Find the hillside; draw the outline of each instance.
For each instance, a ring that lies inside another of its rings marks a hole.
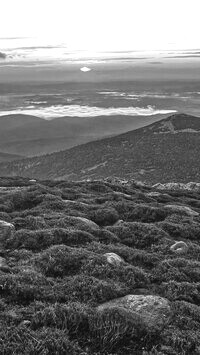
[[[200,184],[181,185],[176,190],[161,190],[133,181],[124,182],[114,179],[87,182],[47,181],[30,181],[21,177],[12,178],[0,177],[0,184],[0,349],[1,355],[134,355],[199,355],[200,346]]]
[[[103,178],[111,176],[115,176],[127,179],[133,178],[138,180],[152,182],[150,183],[177,181],[184,182],[200,180],[200,118],[183,114],[176,114],[153,124],[127,133],[78,146],[71,149],[52,154],[11,163],[0,165],[1,175],[20,175],[26,177],[46,178],[76,180],[85,179]]]
[[[160,119],[160,115],[145,117],[121,116],[83,117],[62,117],[49,120],[50,121],[29,115],[17,114],[15,115],[0,116],[0,151],[7,153],[23,155],[25,151],[27,157],[35,156],[62,150],[107,136],[114,135],[144,126]]]

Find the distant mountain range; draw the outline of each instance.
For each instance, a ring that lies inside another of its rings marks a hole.
[[[24,158],[24,156],[17,155],[15,154],[11,154],[0,152],[0,162],[10,161],[17,160]]]
[[[119,134],[130,130],[139,128],[161,119],[162,115],[150,116],[117,116],[83,117],[66,117],[56,118],[48,121],[35,116],[19,114],[0,116],[0,151],[6,153],[24,155],[28,157],[50,153],[70,148],[84,143],[102,138]]]
[[[141,181],[145,181],[154,183],[159,182],[178,181],[182,182],[195,181],[200,181],[200,118],[183,114],[176,114],[145,127],[112,137],[103,139],[78,146],[64,151],[14,162],[0,164],[0,175],[15,175],[45,179],[51,178],[71,180],[105,178],[105,177],[114,176],[127,179],[133,178]]]

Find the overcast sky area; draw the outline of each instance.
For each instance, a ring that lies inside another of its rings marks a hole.
[[[200,45],[199,32],[200,34],[200,23],[199,19],[200,9],[200,0],[194,0],[79,0],[6,0],[1,3],[0,38],[25,37],[33,37],[32,44],[37,38],[38,43],[52,45],[65,43],[69,49],[90,50],[95,51],[148,50],[179,49],[197,49]],[[20,42],[16,38],[16,46]],[[6,45],[8,45],[4,39]]]

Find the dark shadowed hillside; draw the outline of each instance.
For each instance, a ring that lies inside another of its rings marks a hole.
[[[11,154],[0,152],[0,162],[6,162],[10,161],[17,160],[24,158],[24,156],[17,155],[15,154]]]
[[[25,151],[27,156],[32,156],[45,154],[66,149],[91,141],[108,136],[115,135],[147,125],[160,119],[162,115],[150,116],[142,116],[138,117],[128,116],[111,116],[89,117],[62,117],[53,119],[49,121],[41,118],[28,115],[18,114],[12,115],[0,116],[0,151],[7,153],[23,155]]]
[[[14,178],[0,177],[0,354],[5,355],[170,355],[199,355],[200,351],[200,189],[199,185],[176,190],[161,190],[133,181],[125,182],[110,178],[104,181],[78,182],[56,181],[31,181],[20,177]]]
[[[176,180],[184,182],[200,180],[200,118],[182,114],[177,114],[145,127],[116,136],[78,146],[71,149],[53,154],[27,159],[17,162],[1,164],[0,169],[2,175],[19,175],[27,177],[45,178],[77,180],[78,179],[103,178],[111,176],[115,176],[129,179],[133,178],[154,183],[159,182],[166,182]]]

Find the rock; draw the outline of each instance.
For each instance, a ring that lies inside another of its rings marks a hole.
[[[145,194],[147,195],[145,196],[150,197],[157,197],[161,196],[161,193],[159,192],[153,191]]]
[[[113,193],[114,195],[122,197],[129,200],[132,200],[132,196],[128,194],[123,193],[118,191],[114,191]]]
[[[25,326],[29,326],[31,323],[31,321],[27,320],[23,320],[21,323],[21,325]]]
[[[124,261],[120,256],[116,254],[111,252],[112,253],[105,253],[104,255],[106,258],[108,263],[113,264],[111,265],[115,265],[117,266],[124,262]]]
[[[176,213],[177,212],[182,212],[187,215],[191,217],[199,216],[199,213],[193,210],[189,207],[180,205],[176,205],[168,204],[169,205],[165,205],[164,208],[168,209]]]
[[[120,219],[121,220],[118,220],[115,224],[114,222],[114,226],[118,226],[122,224],[124,221]]]
[[[36,183],[36,180],[34,179],[29,180],[30,183]]]
[[[75,219],[79,221],[81,221],[87,225],[89,227],[95,229],[99,229],[99,226],[94,222],[86,218],[82,217],[72,217]]]
[[[154,188],[161,190],[175,190],[177,191],[182,190],[191,191],[200,192],[200,183],[194,182],[190,182],[185,184],[183,183],[168,183],[164,184],[158,183],[152,186]]]
[[[127,295],[127,296],[115,299],[105,303],[97,307],[98,312],[102,312],[108,309],[113,308],[121,310],[126,313],[128,317],[132,317],[141,324],[143,325],[146,330],[154,330],[162,328],[167,322],[169,320],[171,313],[170,302],[166,299],[159,296],[151,295]]]
[[[70,208],[70,204],[72,206],[76,205],[74,206],[80,206],[87,207],[90,205],[88,204],[83,202],[70,200],[64,200],[62,201],[69,205]]]
[[[0,269],[3,267],[7,266],[6,259],[2,257],[0,257]]]
[[[1,257],[0,258],[0,271],[6,273],[10,273],[11,271],[10,267],[8,266],[5,258]]]
[[[171,251],[179,254],[187,252],[188,248],[188,246],[185,242],[181,241],[178,241],[170,247],[170,249]]]
[[[15,229],[14,225],[8,222],[1,220],[0,221],[0,246],[3,247],[4,245],[5,240],[6,240],[13,236]]]

